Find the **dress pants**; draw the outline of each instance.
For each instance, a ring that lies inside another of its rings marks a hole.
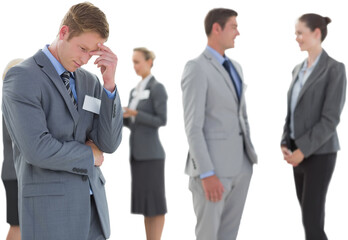
[[[239,227],[242,215],[253,170],[250,161],[245,158],[240,172],[237,176],[228,178],[220,178],[225,190],[222,200],[216,203],[206,200],[200,177],[191,177],[190,180],[189,187],[192,193],[194,209],[197,219],[196,229],[195,231],[197,240],[235,240],[237,237]]]
[[[301,164],[293,169],[297,195],[301,208],[303,225],[304,225],[306,240],[326,240],[328,239],[324,230],[325,210],[325,204],[327,191],[335,166],[337,153],[330,153],[328,154],[323,154],[313,155],[305,158]]]
[[[105,240],[100,221],[96,207],[95,201],[93,196],[92,194],[90,198],[91,200],[91,210],[90,227],[89,232],[87,240]]]

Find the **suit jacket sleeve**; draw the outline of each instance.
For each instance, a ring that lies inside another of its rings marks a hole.
[[[284,145],[290,148],[290,135],[289,131],[290,115],[290,103],[288,102],[287,110],[287,114],[285,119],[285,123],[283,129],[283,133],[281,137],[281,141],[280,144],[281,146]],[[297,75],[303,63],[296,65],[292,72],[293,80],[294,81],[294,76],[296,80],[297,76]],[[289,94],[291,94],[292,84],[293,86],[294,82],[293,81],[290,85],[288,92],[288,97],[289,99]]]
[[[205,115],[206,98],[208,86],[208,82],[203,70],[201,68],[195,61],[191,61],[186,64],[182,78],[181,84],[183,95],[183,101],[184,117],[185,129],[188,141],[190,156],[195,160],[199,174],[205,173],[214,170],[214,168],[208,149],[203,130]]]
[[[159,83],[158,82],[151,90],[150,97],[153,104],[155,114],[152,114],[139,110],[137,115],[135,118],[135,124],[141,124],[146,125],[150,127],[157,128],[166,124],[167,118],[167,94],[163,85]]]
[[[325,98],[325,102],[324,102],[320,121],[312,128],[307,132],[303,135],[298,138],[295,142],[298,147],[303,153],[305,157],[309,156],[313,153],[336,133],[336,128],[340,121],[340,115],[342,111],[344,105],[346,93],[346,80],[345,67],[343,63],[338,63],[333,66],[329,71],[328,78],[328,82],[326,90]]]
[[[13,156],[12,141],[9,134],[3,117],[2,116],[2,121],[3,141],[3,155],[4,157],[2,169],[1,176],[3,180],[15,180],[17,179],[14,165]]]
[[[103,88],[101,91],[101,103],[100,114],[95,116],[93,124],[93,129],[89,136],[100,150],[106,153],[112,153],[116,150],[120,143],[122,138],[123,115],[122,114],[120,99],[116,89],[116,95],[114,99],[110,99],[107,95]]]
[[[23,70],[13,66],[8,73],[4,81],[3,88],[3,100],[2,107],[3,113],[11,138],[14,142],[26,161],[30,164],[44,169],[48,169],[56,171],[64,171],[77,174],[86,175],[93,172],[93,153],[90,147],[77,141],[64,141],[54,138],[47,126],[46,117],[41,101],[41,97],[40,81],[36,81],[35,77],[30,75],[27,70]],[[104,112],[110,113],[107,118],[112,119],[112,104],[102,104],[101,111],[102,115],[108,115]],[[94,139],[102,150],[106,149],[103,140],[99,139]],[[76,173],[76,168],[85,169],[84,172]],[[109,128],[109,124],[104,128]],[[107,106],[108,110],[104,109]],[[106,100],[102,99],[102,102]]]
[[[130,128],[130,125],[131,121],[129,117],[127,118],[123,118],[123,125],[128,128]],[[134,90],[133,88],[130,93],[128,105],[129,106],[132,96],[132,94]]]
[[[280,144],[281,146],[285,145],[285,146],[289,147],[289,144],[287,140],[289,135],[288,131],[288,127],[287,124],[288,126],[287,116],[285,122],[283,129],[283,133],[281,138],[281,142]]]

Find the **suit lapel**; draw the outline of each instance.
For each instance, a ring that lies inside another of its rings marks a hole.
[[[206,49],[203,54],[218,72],[222,75],[224,80],[232,94],[234,98],[237,102],[239,102],[236,91],[234,87],[231,79],[229,75],[222,65],[213,57],[209,51],[209,50]]]
[[[37,63],[41,68],[41,69],[53,83],[56,88],[64,100],[68,109],[71,114],[75,124],[75,126],[77,125],[79,117],[79,115],[75,108],[73,103],[63,83],[61,78],[56,71],[54,67],[45,54],[40,50],[34,55],[34,58]]]
[[[82,108],[83,106],[85,96],[87,92],[88,86],[87,87],[88,82],[86,78],[86,75],[79,69],[78,68],[75,72],[75,83],[77,96],[78,102],[78,107],[79,111],[78,113],[82,119],[85,112]],[[92,97],[94,97],[93,95]]]
[[[244,82],[244,78],[242,72],[242,70],[239,64],[233,60],[231,58],[230,60],[234,67],[237,72],[238,75],[241,81],[241,89],[240,98],[240,102],[242,102],[245,91],[247,86]],[[237,97],[236,89],[235,91],[234,91],[236,94]],[[234,85],[233,88],[234,89],[235,89]]]
[[[146,85],[144,89],[145,90],[146,90],[150,91],[150,94],[151,94],[151,90],[152,86],[155,82],[155,78],[153,77],[151,77],[151,78]],[[137,106],[137,109],[141,109],[142,107],[142,103],[143,105],[146,101],[150,100],[150,95],[149,96],[147,99],[140,99]]]
[[[303,86],[299,94],[298,98],[297,103],[299,103],[304,94],[309,88],[312,84],[314,84],[319,77],[325,69],[326,64],[328,55],[327,54],[323,49],[322,55],[320,57],[319,61],[313,70],[313,72],[312,72]]]
[[[150,90],[152,86],[152,85],[155,81],[155,79],[156,78],[152,77],[151,78],[147,84],[146,85],[145,89]]]
[[[302,68],[302,67],[304,63],[300,64],[294,69],[294,71],[292,81],[289,88],[288,95],[288,101],[289,105],[291,103],[292,91],[297,78],[301,68]],[[290,108],[290,105],[289,106]]]

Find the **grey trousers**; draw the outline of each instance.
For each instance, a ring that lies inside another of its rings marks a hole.
[[[235,240],[237,237],[239,227],[246,199],[253,170],[250,162],[246,159],[243,163],[242,169],[237,176],[229,178],[220,178],[225,190],[222,200],[216,203],[206,200],[200,177],[191,177],[190,180],[189,187],[192,193],[193,199],[194,210],[197,218],[197,222],[195,231],[197,240]]]
[[[86,240],[105,240],[105,238],[102,229],[98,214],[96,207],[95,201],[93,195],[91,197],[91,210],[90,227],[88,237],[88,239]]]

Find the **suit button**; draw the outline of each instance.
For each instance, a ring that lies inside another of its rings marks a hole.
[[[241,136],[244,134],[241,132],[238,134]]]
[[[83,175],[82,178],[83,181],[87,181],[88,178],[87,175]]]

